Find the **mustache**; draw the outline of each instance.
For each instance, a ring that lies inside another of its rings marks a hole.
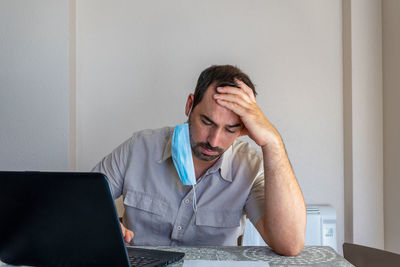
[[[207,143],[203,142],[199,143],[197,145],[209,150],[216,152],[223,153],[223,149],[219,148],[220,147],[215,147],[211,146],[207,141]]]

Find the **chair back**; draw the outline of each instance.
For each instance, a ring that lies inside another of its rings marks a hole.
[[[358,267],[374,267],[378,266],[383,267],[396,267],[400,266],[400,255],[390,252],[383,250],[373,248],[354,244],[350,243],[344,243],[343,248],[344,258],[352,264]]]

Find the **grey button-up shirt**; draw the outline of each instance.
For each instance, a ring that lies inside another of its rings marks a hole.
[[[193,208],[193,188],[182,184],[173,163],[171,155],[171,139],[174,128],[167,127],[162,129],[141,131],[136,133],[95,166],[92,171],[104,173],[108,178],[112,194],[115,200],[122,194],[125,208],[123,219],[124,225],[135,233],[134,241],[135,245],[237,245],[237,238],[243,234],[246,215],[255,225],[264,213],[264,190],[263,163],[261,153],[247,143],[236,140],[217,161],[196,183],[197,213]]]

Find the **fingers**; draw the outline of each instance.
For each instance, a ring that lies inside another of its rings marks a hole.
[[[232,111],[237,114],[237,115],[241,117],[245,115],[246,113],[246,109],[242,106],[237,103],[224,100],[224,99],[219,98],[215,100],[217,101],[217,103],[222,106]]]
[[[130,243],[134,237],[134,235],[133,231],[127,229],[126,232],[126,233],[124,237],[124,239],[126,243]]]
[[[244,107],[248,106],[251,103],[241,98],[236,96],[237,95],[226,93],[222,93],[224,94],[215,94],[213,99],[220,100],[228,102],[236,103],[236,104],[241,106]]]
[[[243,89],[235,87],[226,86],[224,87],[217,87],[217,92],[220,94],[227,95],[231,95],[241,99],[246,102],[249,103],[253,102],[250,97]]]
[[[217,103],[226,108],[230,109],[235,113],[240,116],[244,115],[250,111],[255,109],[257,106],[256,101],[251,100],[251,96],[248,95],[243,89],[234,87],[227,86],[225,87],[217,87],[217,91],[218,93],[213,96]],[[251,90],[250,88],[247,89]]]
[[[124,227],[122,223],[120,223],[121,229],[123,236],[125,236],[126,232],[126,228]]]
[[[243,107],[246,107],[248,103],[252,103],[252,104],[256,103],[255,97],[252,89],[249,87],[242,81],[236,78],[235,79],[235,84],[239,87],[230,86],[226,86],[218,87],[216,88],[218,93],[218,94],[214,95],[215,100],[224,100],[222,101],[216,101],[220,103],[224,103],[223,101],[231,102]],[[223,105],[226,107],[228,106]],[[232,106],[234,105],[229,105]]]
[[[235,79],[235,83],[242,89],[243,89],[244,92],[246,92],[246,94],[250,97],[251,101],[255,102],[256,100],[255,101],[255,96],[252,89],[247,86],[247,84],[246,84],[242,81],[236,78]]]
[[[121,223],[120,222],[121,229],[125,242],[129,243],[132,239],[133,239],[134,235],[133,231],[130,230],[124,227],[125,226]]]

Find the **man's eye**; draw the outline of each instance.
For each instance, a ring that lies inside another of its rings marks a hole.
[[[211,125],[211,123],[207,121],[203,120],[202,121],[204,125]]]
[[[226,130],[228,133],[232,133],[232,134],[236,132],[235,130],[226,129]]]

